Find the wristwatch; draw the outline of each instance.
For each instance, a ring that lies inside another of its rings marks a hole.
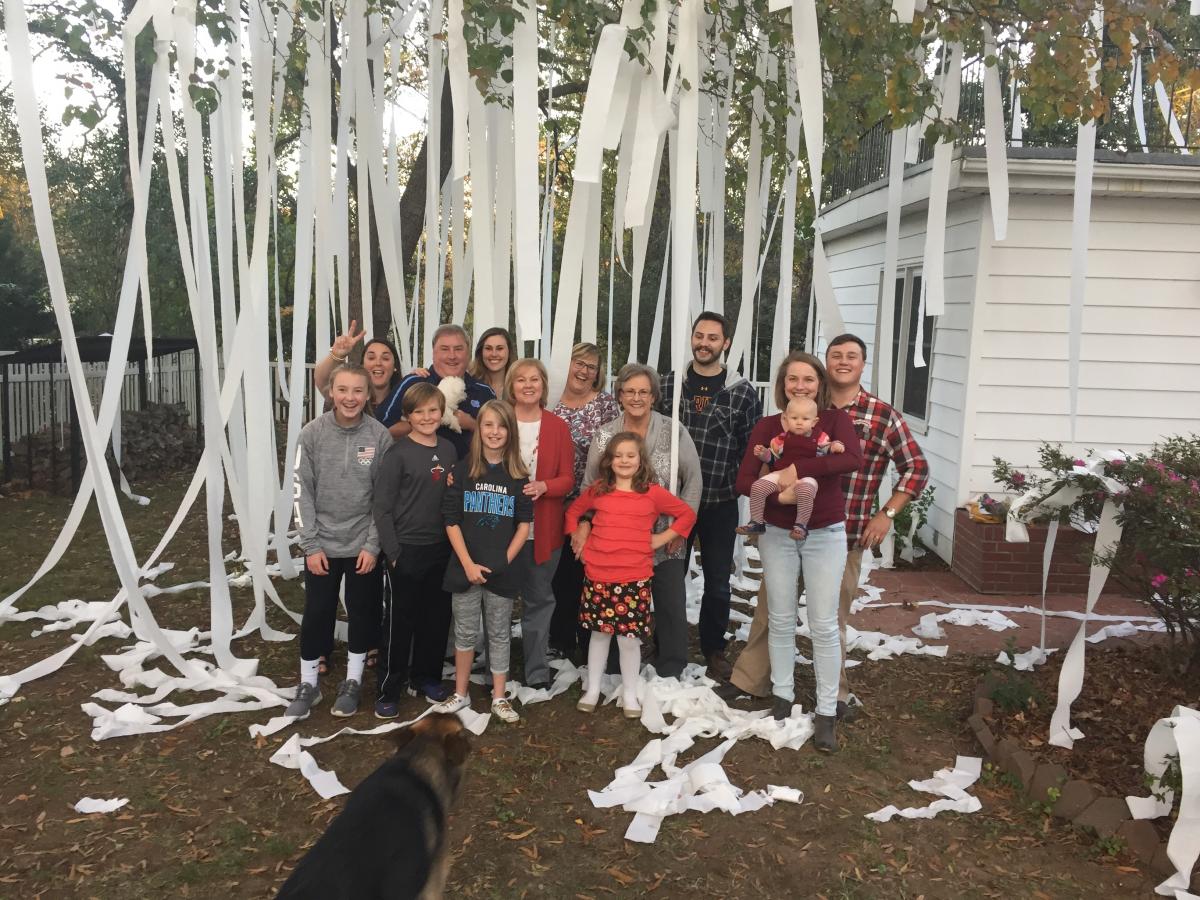
[[[887,518],[890,520],[894,520],[897,514],[897,509],[885,505],[882,510]]]

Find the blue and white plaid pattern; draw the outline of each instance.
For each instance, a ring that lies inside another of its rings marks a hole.
[[[701,508],[736,498],[734,486],[738,469],[744,456],[751,431],[762,415],[762,407],[756,390],[748,380],[731,374],[731,380],[712,399],[703,413],[696,413],[691,404],[681,403],[679,412],[681,422],[688,430],[696,446],[700,459],[703,483]],[[662,380],[662,398],[658,407],[664,415],[671,416],[671,400],[675,373],[671,372]]]

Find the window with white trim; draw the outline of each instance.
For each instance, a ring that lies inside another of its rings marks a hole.
[[[898,270],[894,291],[895,302],[893,316],[892,351],[892,404],[908,418],[923,422],[927,421],[928,415],[934,333],[934,318],[920,315],[920,296],[922,285],[922,274],[919,266]],[[919,367],[915,365],[918,336],[922,338],[922,347],[926,364]]]

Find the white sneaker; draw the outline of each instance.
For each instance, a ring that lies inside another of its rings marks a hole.
[[[491,708],[491,712],[502,721],[508,724],[513,724],[521,720],[519,715],[506,698],[497,698],[492,701]]]
[[[452,714],[460,710],[470,706],[470,702],[469,697],[456,693],[453,694],[445,700],[433,705],[432,710],[437,713]]]

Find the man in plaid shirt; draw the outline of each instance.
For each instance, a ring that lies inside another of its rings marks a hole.
[[[862,445],[864,462],[859,471],[845,476],[846,527],[849,550],[840,591],[839,621],[842,637],[842,670],[839,684],[838,717],[850,722],[857,711],[849,702],[851,695],[846,675],[845,631],[852,601],[857,595],[863,554],[880,545],[891,528],[896,514],[925,489],[929,475],[928,465],[900,412],[862,388],[861,380],[866,360],[866,344],[854,334],[842,334],[831,340],[825,355],[831,403],[850,414]],[[730,679],[732,687],[722,693],[730,697],[746,692],[757,697],[770,694],[766,617],[756,614],[750,636]],[[889,463],[894,463],[900,476],[889,498],[875,514],[871,512]],[[758,608],[765,608],[765,599],[760,595]]]
[[[725,681],[733,671],[724,654],[730,613],[730,577],[739,513],[734,483],[751,431],[763,412],[756,388],[742,376],[728,372],[719,360],[730,345],[731,329],[726,317],[708,310],[698,316],[692,327],[691,344],[693,360],[684,374],[679,417],[693,439],[700,458],[703,486],[697,521],[689,540],[700,539],[704,585],[699,622],[700,649],[706,660],[710,677]],[[675,372],[663,378],[660,412],[671,416]]]

